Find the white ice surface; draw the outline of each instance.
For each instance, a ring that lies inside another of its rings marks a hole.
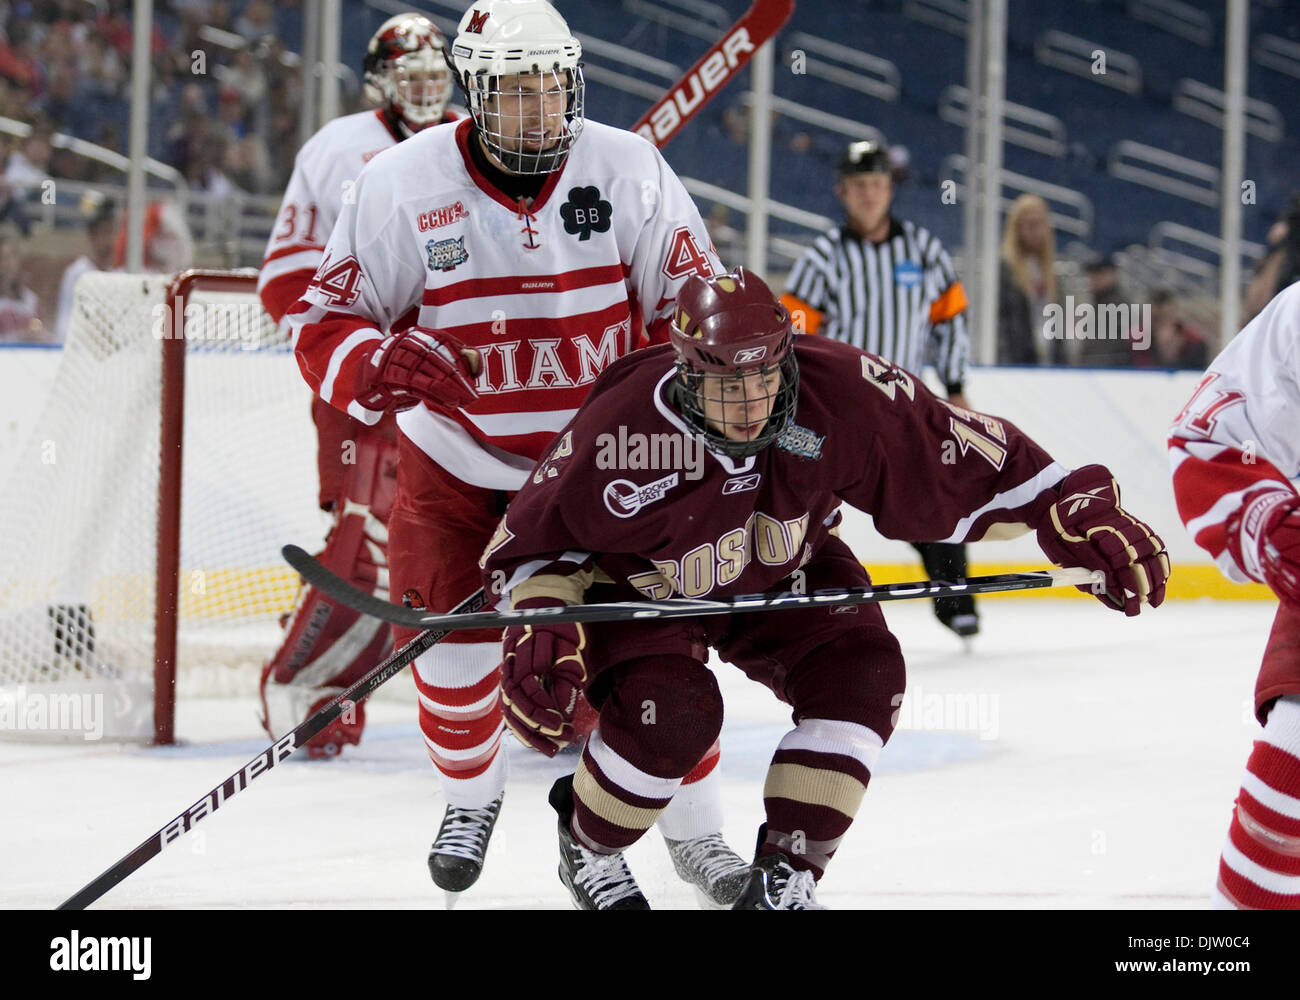
[[[982,602],[984,631],[968,655],[918,601],[889,605],[886,613],[908,656],[910,708],[884,753],[858,816],[819,890],[819,899],[833,908],[1204,908],[1250,745],[1258,732],[1249,705],[1275,604],[1183,602],[1131,620],[1089,601],[998,601]],[[391,702],[374,705],[363,744],[331,763],[290,760],[264,776],[106,896],[97,906],[124,908],[443,907],[428,876],[424,856],[444,805],[409,707]],[[0,743],[0,907],[53,907],[263,749],[251,700],[197,700],[182,706],[178,727],[185,745],[159,749]],[[510,782],[484,874],[458,908],[566,908],[569,902],[556,877],[556,839],[546,791],[575,758],[546,759],[508,740]],[[727,664],[715,664],[726,703],[722,763],[727,838],[747,856],[762,816],[761,789],[768,758],[789,724],[788,708]],[[692,908],[693,894],[677,880],[657,832],[631,848],[628,858],[653,907]],[[946,704],[984,705],[984,719],[943,717]]]

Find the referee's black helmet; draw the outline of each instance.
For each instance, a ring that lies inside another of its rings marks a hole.
[[[849,143],[837,164],[837,173],[841,177],[859,173],[892,173],[892,167],[887,148],[883,143],[873,139],[868,139]]]

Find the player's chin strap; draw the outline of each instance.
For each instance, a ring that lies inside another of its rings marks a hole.
[[[444,614],[431,614],[398,606],[352,586],[298,546],[288,545],[281,552],[303,579],[339,603],[360,612],[406,628],[447,630],[506,627],[525,624],[626,621],[644,619],[692,618],[702,616],[824,606],[855,605],[899,600],[1073,586],[1105,587],[1102,573],[1079,568],[1057,569],[969,578],[957,581],[928,581],[813,591],[809,593],[764,593],[709,600],[684,598],[575,605],[564,607],[538,607],[505,611],[452,612]]]

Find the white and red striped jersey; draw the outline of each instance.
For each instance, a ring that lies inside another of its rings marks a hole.
[[[1272,489],[1294,494],[1300,475],[1300,286],[1298,282],[1277,295],[1237,336],[1213,362],[1188,403],[1174,420],[1169,441],[1174,490],[1179,512],[1192,538],[1211,553],[1220,569],[1234,582],[1263,581],[1257,567],[1238,565],[1228,548],[1225,521],[1242,506],[1246,495]]]
[[[433,460],[462,481],[489,489],[517,490],[551,439],[569,421],[602,368],[639,346],[644,329],[653,342],[664,342],[672,303],[682,282],[693,273],[707,275],[723,271],[695,205],[656,148],[633,133],[588,121],[561,170],[549,176],[533,203],[514,202],[486,181],[470,156],[471,121],[425,129],[364,168],[329,240],[323,262],[304,297],[287,315],[303,375],[320,397],[368,424],[381,416],[355,399],[357,369],[386,333],[414,325],[449,332],[480,353],[479,400],[449,415],[418,406],[398,414],[399,428]]]
[[[380,109],[340,117],[324,125],[300,150],[265,252],[257,289],[268,314],[279,323],[287,310],[302,296],[320,264],[327,241],[344,202],[350,198],[359,173],[374,156],[396,145],[402,138],[391,130]],[[456,121],[462,116],[448,110],[443,121]]]

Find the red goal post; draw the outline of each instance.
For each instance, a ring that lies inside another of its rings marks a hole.
[[[16,456],[0,496],[0,520],[11,539],[0,554],[0,738],[114,739],[172,743],[176,738],[177,693],[247,695],[251,711],[260,667],[279,641],[279,617],[292,606],[298,579],[279,559],[283,543],[317,547],[329,523],[316,506],[315,436],[310,417],[310,392],[298,373],[287,338],[264,313],[256,296],[256,271],[189,271],[176,276],[89,273],[78,283],[73,320],[33,431]]]

